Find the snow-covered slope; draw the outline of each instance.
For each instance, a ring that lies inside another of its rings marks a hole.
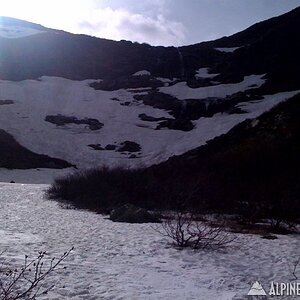
[[[0,24],[0,37],[9,38],[19,38],[33,35],[41,33],[45,32],[43,31],[31,28],[28,28],[20,26],[4,26]]]
[[[176,250],[170,245],[168,240],[153,229],[153,224],[134,224],[114,223],[100,215],[85,211],[60,209],[57,203],[43,199],[43,190],[48,186],[34,185],[0,184],[0,245],[2,253],[0,263],[18,266],[23,264],[25,254],[34,259],[38,251],[48,251],[50,257],[58,257],[74,245],[75,249],[64,263],[67,269],[53,274],[46,281],[46,287],[55,283],[55,288],[48,294],[40,298],[50,300],[81,299],[90,299],[158,300],[185,299],[206,300],[210,299],[227,300],[249,299],[247,294],[252,284],[257,280],[267,289],[271,281],[290,282],[293,265],[298,258],[300,239],[299,235],[279,236],[278,240],[266,240],[254,235],[239,235],[235,242],[224,249],[209,251]]]
[[[160,88],[160,91],[171,95],[176,97],[181,100],[188,99],[204,99],[212,97],[223,98],[234,94],[238,92],[243,92],[248,89],[255,87],[259,87],[266,81],[263,79],[264,75],[252,75],[250,76],[246,76],[243,81],[239,83],[225,84],[220,84],[216,86],[212,86],[196,88],[190,88],[186,82],[181,82],[169,87],[164,87]]]
[[[234,126],[247,118],[254,118],[278,103],[296,94],[296,92],[287,92],[269,96],[264,96],[262,100],[258,100],[239,103],[235,106],[243,109],[245,113],[217,113],[210,117],[203,117],[193,121],[194,129],[187,131],[164,129],[156,130],[160,118],[174,119],[166,110],[155,108],[137,100],[132,96],[147,94],[148,89],[123,89],[112,91],[95,90],[88,85],[95,80],[75,81],[54,77],[43,77],[37,80],[27,80],[19,82],[0,81],[0,100],[11,100],[0,105],[0,128],[13,135],[20,144],[30,150],[40,154],[46,154],[52,157],[63,159],[82,168],[92,167],[104,165],[110,166],[146,166],[163,161],[174,155],[178,155],[204,144],[209,140],[221,134],[225,133]],[[202,101],[205,95],[224,97],[240,90],[244,90],[254,84],[260,85],[263,81],[260,76],[250,76],[239,84],[223,84],[205,88],[191,89],[184,83],[179,83],[169,87],[160,88],[164,93],[175,93],[181,99],[192,96]],[[149,120],[140,118],[143,114],[155,118]],[[97,123],[95,128],[89,125],[87,120]],[[126,141],[135,147],[123,147]],[[66,122],[59,118],[67,118]]]
[[[49,31],[51,30],[40,25],[29,22],[16,19],[8,17],[4,17],[0,16],[0,37],[5,38],[11,39],[15,39],[19,38],[26,37],[42,33],[46,33],[44,32]]]

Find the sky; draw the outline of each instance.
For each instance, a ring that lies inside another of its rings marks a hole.
[[[152,45],[177,46],[192,44],[207,40],[211,40],[240,31],[257,22],[285,13],[300,5],[300,0],[0,0],[0,15],[22,19],[43,25],[51,28],[60,29],[74,33],[81,33],[104,38],[116,40],[122,39],[148,43]]]

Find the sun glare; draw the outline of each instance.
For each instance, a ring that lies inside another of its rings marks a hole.
[[[0,5],[0,12],[1,16],[5,16],[22,19],[34,18],[34,17],[37,12],[34,7],[35,3],[34,2],[36,1],[17,1],[11,0],[13,1],[2,2]]]
[[[48,27],[60,29],[71,29],[75,21],[79,19],[86,13],[85,8],[81,1],[77,1],[41,0],[28,0],[24,1],[16,0],[12,0],[8,1],[0,1],[0,16],[5,16],[24,20],[40,24]],[[87,4],[90,1],[86,1]]]

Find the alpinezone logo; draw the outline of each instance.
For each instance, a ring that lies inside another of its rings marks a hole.
[[[267,295],[264,289],[261,284],[257,281],[255,282],[254,282],[251,288],[248,293],[249,296],[265,296]]]
[[[280,282],[282,283],[276,282],[271,282],[268,289],[265,289],[262,285],[262,284],[257,281],[255,281],[252,285],[247,295],[250,296],[270,296],[270,297],[274,296],[278,297],[279,296],[300,296],[300,282],[286,282],[288,283]]]

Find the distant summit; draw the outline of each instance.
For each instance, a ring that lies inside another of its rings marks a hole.
[[[0,16],[0,27],[9,27],[16,26],[25,28],[29,28],[44,31],[51,30],[41,25],[30,22],[23,20],[18,19],[4,16]]]
[[[12,18],[8,17],[0,17],[0,37],[8,39],[13,39],[27,37],[33,35],[49,31],[51,30],[47,28],[40,25],[25,21]]]

